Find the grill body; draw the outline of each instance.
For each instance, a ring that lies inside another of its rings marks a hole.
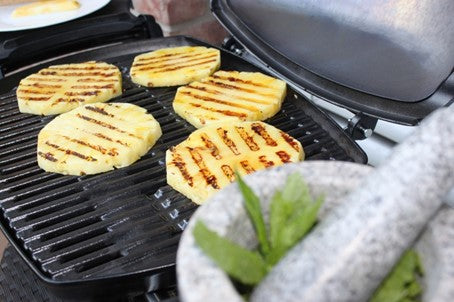
[[[0,81],[0,226],[16,249],[43,282],[59,296],[73,298],[104,297],[121,294],[133,295],[170,286],[175,282],[174,267],[179,238],[196,206],[183,196],[166,185],[165,168],[165,150],[183,140],[195,129],[175,114],[172,108],[172,102],[177,87],[163,88],[151,88],[139,87],[130,81],[129,71],[134,55],[165,47],[188,45],[207,45],[199,41],[183,37],[172,37],[115,45],[100,49],[83,52],[30,68]],[[66,176],[45,172],[38,167],[36,161],[36,144],[38,132],[54,117],[43,117],[23,114],[18,111],[15,89],[20,79],[48,65],[82,61],[99,60],[117,65],[123,73],[123,95],[111,101],[132,103],[146,108],[158,121],[162,127],[163,135],[152,149],[140,160],[128,167],[93,176]],[[289,87],[282,109],[277,115],[266,121],[296,138],[303,144],[307,160],[341,160],[365,163],[367,159],[363,151],[328,117],[307,100]],[[251,64],[223,50],[221,70],[263,71]]]

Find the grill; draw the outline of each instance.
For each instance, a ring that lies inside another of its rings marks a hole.
[[[174,284],[174,265],[179,238],[196,206],[183,196],[166,185],[165,170],[165,150],[183,140],[195,129],[175,114],[172,108],[172,101],[177,88],[143,88],[131,83],[129,76],[129,67],[137,54],[165,47],[188,45],[208,45],[194,39],[183,37],[174,37],[139,41],[90,50],[30,68],[0,81],[0,148],[0,196],[1,226],[3,231],[25,260],[45,284],[60,296],[87,297],[146,292]],[[114,64],[122,70],[124,93],[112,102],[127,102],[146,108],[161,124],[163,135],[152,149],[137,162],[128,167],[93,176],[66,176],[43,172],[36,163],[36,144],[38,132],[54,117],[42,117],[23,114],[18,111],[15,89],[21,78],[48,65],[97,60]],[[367,159],[364,153],[339,127],[307,100],[289,87],[288,92],[281,111],[267,122],[297,138],[303,145],[307,160],[341,160],[365,163]],[[222,51],[222,70],[259,71],[257,67],[226,51]]]

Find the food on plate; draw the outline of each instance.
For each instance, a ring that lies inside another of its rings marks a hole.
[[[66,11],[75,10],[80,8],[80,2],[73,0],[41,0],[43,1],[38,1],[18,7],[13,11],[12,16],[14,18],[33,16],[38,15]]]
[[[239,174],[249,174],[257,170],[292,162],[297,162],[303,159],[305,153],[300,143],[286,133],[272,126],[262,122],[233,122],[229,121],[211,125],[197,130],[190,135],[187,139],[178,145],[170,148],[166,153],[167,183],[172,187],[199,205],[213,194],[236,179],[233,171],[237,170]]]
[[[89,61],[83,63],[56,65],[45,68],[36,73],[32,74],[21,80],[17,92],[17,99],[20,112],[43,115],[48,115],[57,114],[69,111],[81,105],[98,102],[104,102],[109,100],[114,97],[119,96],[122,92],[122,80],[120,71],[116,66],[102,62]]]
[[[220,68],[220,51],[216,49],[199,46],[184,46],[178,47],[161,49],[151,52],[142,54],[135,57],[130,72],[132,81],[143,86],[154,87],[163,87],[180,85],[184,85],[208,76]]]
[[[197,128],[200,128],[213,123],[221,121],[259,121],[264,120],[273,116],[279,111],[286,94],[286,83],[282,81],[258,72],[218,71],[211,76],[185,86],[178,89],[173,103],[174,111]]]
[[[53,172],[62,174],[77,175],[94,174],[128,166],[136,161],[150,150],[162,134],[159,123],[145,109],[135,105],[126,103],[95,103],[85,105],[58,116],[44,127],[38,135],[37,157],[39,166],[47,172]]]

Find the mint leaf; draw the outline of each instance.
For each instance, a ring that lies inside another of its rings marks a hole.
[[[270,208],[270,241],[271,249],[275,249],[279,242],[279,237],[282,229],[286,227],[286,223],[288,219],[291,215],[294,209],[293,205],[285,200],[282,195],[282,191],[276,191],[271,201]]]
[[[280,227],[280,231],[276,237],[273,247],[267,258],[266,258],[268,265],[274,266],[297,242],[303,238],[316,222],[318,212],[323,202],[323,198],[319,197],[315,202],[310,202],[307,206],[301,207],[285,221],[285,225]],[[307,204],[305,202],[301,202],[299,206]]]
[[[248,185],[244,181],[237,171],[235,172],[239,187],[242,193],[246,209],[249,216],[256,232],[259,243],[259,247],[262,255],[266,255],[269,252],[270,248],[267,236],[266,228],[263,217],[259,198],[256,195]]]
[[[373,302],[385,302],[415,301],[419,301],[419,297],[422,293],[422,289],[418,281],[418,276],[422,276],[422,270],[417,253],[413,250],[407,250],[404,254],[376,291],[370,301]]]
[[[317,215],[320,208],[323,203],[323,197],[319,197],[315,202],[311,202],[306,206],[297,210],[295,214],[291,216],[287,223],[287,227],[282,231],[281,236],[281,242],[289,248],[290,248],[294,245],[310,230],[317,220]]]
[[[247,285],[255,285],[259,283],[267,273],[266,265],[263,259],[259,253],[248,250],[233,242],[220,236],[215,232],[208,229],[206,225],[201,221],[197,221],[193,233],[196,242],[203,251],[206,254],[222,269],[233,278]]]
[[[282,191],[282,196],[283,200],[294,203],[298,203],[299,206],[303,207],[309,204],[312,200],[309,192],[309,188],[303,179],[300,173],[295,172],[288,176],[286,183]]]
[[[282,230],[287,227],[288,221],[291,216],[308,206],[312,201],[309,191],[309,188],[299,173],[294,173],[287,177],[286,183],[282,191],[276,191],[272,199],[270,207],[270,241],[271,249],[275,248],[279,243]]]

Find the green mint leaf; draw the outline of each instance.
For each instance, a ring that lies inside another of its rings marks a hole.
[[[274,266],[298,241],[302,239],[317,221],[318,212],[323,202],[323,198],[319,197],[316,201],[310,203],[306,206],[297,210],[286,222],[285,226],[281,227],[281,230],[277,236],[277,240],[267,258],[268,265]]]
[[[269,222],[270,228],[270,240],[271,249],[274,249],[279,243],[279,237],[282,229],[286,227],[286,223],[288,219],[292,214],[294,209],[293,205],[285,200],[281,191],[276,191],[271,201],[270,208],[270,224]]]
[[[422,275],[422,270],[417,253],[413,250],[407,250],[404,254],[376,291],[370,301],[371,302],[387,302],[414,301],[418,301],[421,294],[422,290],[417,278]]]
[[[193,231],[193,234],[196,242],[203,251],[206,254],[222,269],[233,278],[247,285],[255,285],[259,283],[267,273],[267,268],[263,259],[259,253],[248,250],[229,240],[220,236],[215,232],[208,229],[206,225],[201,221],[197,221]]]
[[[260,200],[248,185],[244,181],[237,171],[235,172],[237,181],[241,192],[243,196],[244,200],[245,207],[255,229],[259,243],[259,247],[262,255],[266,255],[269,252],[270,248],[267,236],[266,228],[264,220],[261,209]]]
[[[296,212],[289,220],[287,223],[287,227],[283,230],[281,240],[286,246],[291,247],[294,245],[310,230],[317,220],[318,212],[324,200],[323,197],[319,197],[315,202],[312,202],[305,207]]]
[[[293,214],[298,212],[308,206],[312,201],[309,191],[309,188],[300,174],[296,172],[288,176],[284,187],[281,192],[278,190],[272,198],[270,208],[270,244],[272,249],[276,247],[279,243],[279,237],[282,230],[287,227],[288,221]]]
[[[286,183],[282,191],[282,199],[289,202],[296,203],[301,207],[305,206],[311,202],[311,197],[309,192],[309,188],[303,179],[300,173],[295,172],[288,176]]]

